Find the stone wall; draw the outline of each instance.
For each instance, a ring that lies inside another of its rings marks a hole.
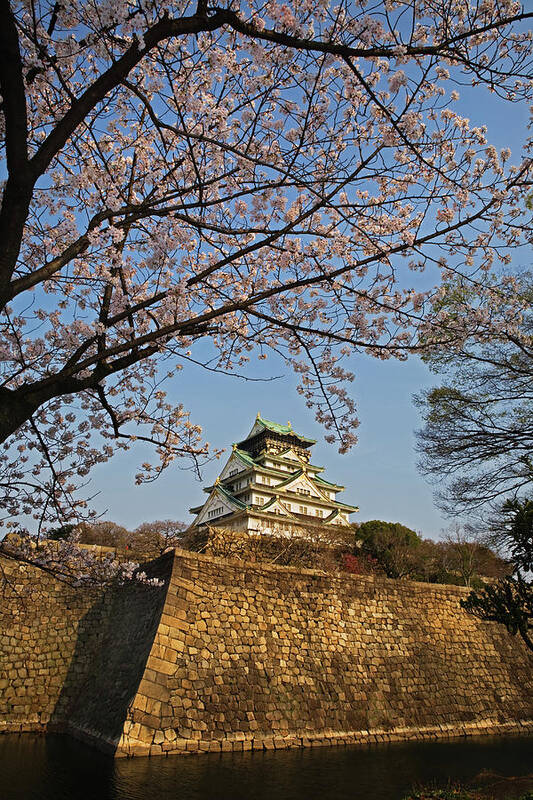
[[[135,694],[157,629],[166,593],[172,558],[168,556],[151,563],[148,573],[162,578],[162,586],[156,587],[133,584],[106,591],[72,588],[41,570],[0,557],[0,732],[42,731],[46,730],[69,731],[114,752],[121,734],[128,706]]]
[[[127,586],[103,593],[69,589],[41,571],[3,561],[9,580],[3,596],[0,623],[0,730],[66,730],[122,756],[297,746],[512,731],[533,732],[533,658],[522,643],[496,624],[479,622],[462,611],[458,601],[468,592],[462,588],[347,575],[332,576],[314,571],[239,562],[181,551],[152,563],[151,572],[165,579],[162,587]]]
[[[97,598],[97,593],[74,591],[40,570],[0,557],[0,731],[45,730],[50,722],[63,687],[76,645],[77,632],[81,621]]]
[[[334,577],[311,571],[230,561],[178,551],[160,623],[137,694],[130,707],[116,755],[277,748],[307,745],[517,731],[533,733],[533,658],[521,640],[511,637],[503,627],[471,618],[459,607],[459,599],[469,593],[463,588],[349,575]]]

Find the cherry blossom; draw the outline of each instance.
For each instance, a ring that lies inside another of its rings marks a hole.
[[[516,328],[521,301],[505,271],[511,249],[531,239],[523,197],[532,178],[529,153],[497,152],[484,129],[459,112],[460,90],[465,83],[511,103],[531,100],[531,13],[512,0],[479,0],[440,4],[395,0],[377,3],[310,0],[221,3],[68,0],[64,3],[3,1],[0,31],[1,136],[4,176],[0,222],[0,305],[1,313],[0,480],[4,523],[29,514],[43,531],[50,522],[90,512],[90,489],[84,490],[92,467],[139,442],[152,445],[156,458],[142,462],[136,480],[152,480],[174,460],[194,467],[214,454],[189,411],[168,401],[165,385],[180,381],[196,355],[196,342],[209,340],[213,354],[207,368],[240,374],[272,350],[297,372],[302,397],[343,453],[356,443],[357,413],[349,392],[355,354],[404,359],[410,353]],[[451,314],[442,296],[460,274],[468,301],[463,315]]]

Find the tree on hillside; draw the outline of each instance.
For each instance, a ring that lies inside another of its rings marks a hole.
[[[494,584],[486,587],[480,591],[472,592],[465,601],[461,601],[461,605],[470,613],[483,620],[494,621],[505,625],[508,631],[513,635],[519,634],[529,649],[533,650],[533,584],[526,578],[525,573],[530,572],[533,566],[533,500],[528,499],[522,500],[515,499],[506,502],[502,510],[499,529],[495,531],[500,543],[506,547],[514,566],[514,575],[503,578]]]
[[[499,578],[509,573],[510,569],[508,563],[496,555],[491,548],[479,541],[458,525],[454,525],[446,534],[443,542],[439,543],[441,554],[441,562],[447,573],[457,574],[465,586],[470,587],[476,578]]]
[[[76,526],[72,523],[67,523],[65,524],[51,529],[47,531],[47,539],[53,541],[65,540],[69,538]]]
[[[503,497],[528,488],[533,482],[533,274],[527,273],[517,281],[517,290],[523,299],[523,307],[514,330],[502,330],[491,340],[461,347],[439,348],[425,357],[433,370],[443,375],[444,383],[420,395],[416,400],[423,413],[425,425],[417,434],[417,446],[421,455],[420,468],[437,486],[437,501],[449,513],[482,512],[495,505],[501,506]],[[445,296],[448,310],[459,317],[465,314],[471,291],[461,282],[455,281],[449,286]],[[489,309],[480,304],[480,313],[490,313]]]
[[[78,493],[92,467],[137,440],[154,445],[159,463],[143,462],[137,481],[151,480],[177,456],[194,465],[210,452],[184,406],[170,403],[161,384],[198,359],[209,369],[243,373],[252,355],[280,354],[300,377],[300,393],[343,452],[355,442],[355,411],[344,384],[353,377],[343,362],[353,352],[400,358],[438,343],[491,336],[496,326],[514,330],[518,302],[511,281],[491,279],[487,270],[529,235],[520,198],[531,171],[531,159],[511,163],[508,149],[498,152],[487,140],[486,131],[459,114],[457,85],[472,84],[510,102],[522,102],[531,96],[531,13],[512,0],[486,0],[457,5],[391,0],[366,9],[364,2],[241,3],[89,2],[2,2],[0,8],[0,65],[2,156],[6,176],[0,213],[0,308],[2,380],[0,391],[1,490],[4,519],[33,513],[39,526],[78,517],[87,501]],[[459,270],[494,311],[497,321],[471,313],[458,322],[429,287]],[[436,268],[423,290],[415,290],[411,271]],[[201,357],[194,345],[207,340]]]
[[[447,569],[447,565],[443,556],[443,543],[427,538],[422,540],[417,544],[415,558],[416,570],[409,576],[413,579],[420,581],[432,583],[446,583],[450,581],[449,573]]]
[[[414,531],[398,523],[373,520],[361,524],[356,531],[356,548],[353,558],[369,559],[374,566],[372,571],[380,571],[392,578],[408,577],[415,580],[433,583],[461,583],[468,587],[485,578],[499,578],[510,573],[509,563],[500,557],[486,544],[478,541],[459,526],[454,526],[441,541],[423,539]],[[358,569],[355,563],[353,571],[367,571]]]
[[[131,534],[126,528],[110,520],[104,520],[96,522],[82,522],[75,528],[73,532],[77,541],[83,544],[91,544],[123,550],[127,549]]]
[[[186,538],[188,549],[209,553],[218,557],[242,560],[246,562],[260,562],[286,566],[315,569],[327,572],[337,572],[343,565],[347,547],[354,540],[350,526],[301,524],[296,528],[286,528],[281,531],[267,533],[250,530],[244,531],[237,531],[219,526],[190,529]]]
[[[159,520],[141,523],[134,531],[130,531],[109,519],[95,522],[82,522],[73,529],[75,540],[83,544],[94,544],[107,547],[115,548],[121,551],[128,551],[128,555],[144,560],[162,555],[167,549],[180,546],[184,541],[184,533],[188,526],[183,522],[172,520]]]
[[[418,549],[422,542],[417,533],[399,523],[371,520],[361,524],[356,532],[356,539],[360,542],[361,552],[375,560],[377,566],[390,578],[401,578],[411,576],[417,572],[419,565]]]
[[[156,557],[163,554],[168,549],[183,546],[185,542],[184,534],[188,527],[186,523],[179,521],[166,519],[168,520],[157,520],[150,522],[145,522],[138,526],[132,533],[129,538],[129,548],[147,557]]]

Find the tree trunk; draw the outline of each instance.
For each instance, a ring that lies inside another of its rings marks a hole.
[[[0,388],[0,443],[4,442],[24,424],[40,406],[44,402],[51,397],[42,397],[36,394],[24,393],[19,390],[11,390],[4,388]]]

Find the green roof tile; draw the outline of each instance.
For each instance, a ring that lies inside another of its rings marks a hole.
[[[237,447],[234,452],[240,459],[251,466],[255,466],[257,462],[251,457],[249,453]]]
[[[286,479],[281,482],[272,488],[278,489],[282,488],[287,484],[291,482],[302,475],[304,471],[301,468],[290,474],[286,478]]]
[[[291,425],[285,425],[268,420],[258,416],[256,421],[266,429],[282,435],[293,435],[301,441],[312,444],[316,444],[316,440],[303,436],[294,431]]]
[[[345,488],[341,485],[330,482],[317,475],[312,479],[319,483],[329,487],[342,489]]]
[[[216,489],[229,501],[238,507],[243,509],[247,508],[247,505],[238,499],[219,484],[216,484]]]
[[[359,507],[336,501],[335,500],[335,505],[340,509],[349,510],[350,512],[355,511],[359,511]]]

